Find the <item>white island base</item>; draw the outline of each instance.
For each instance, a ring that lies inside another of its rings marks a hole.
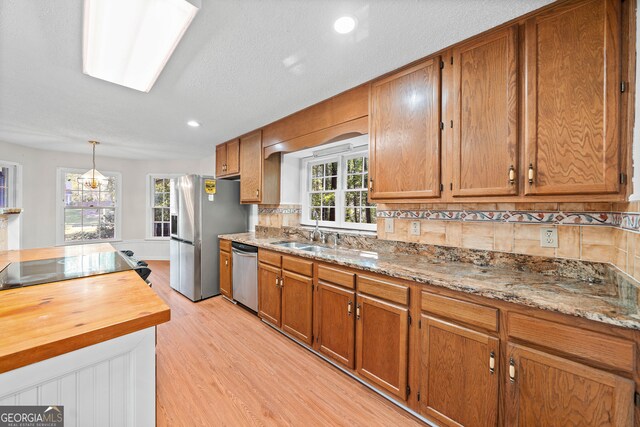
[[[64,427],[119,426],[143,427],[155,425],[156,360],[155,353],[155,326],[0,374],[0,405],[64,405]]]

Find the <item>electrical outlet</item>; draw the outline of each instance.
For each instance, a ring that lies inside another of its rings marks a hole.
[[[393,233],[394,231],[394,219],[392,218],[385,218],[385,232],[388,233]]]
[[[540,246],[545,247],[558,248],[558,239],[557,228],[540,228]]]
[[[419,236],[420,234],[420,222],[418,221],[412,221],[411,223],[410,230],[410,234],[415,236]]]

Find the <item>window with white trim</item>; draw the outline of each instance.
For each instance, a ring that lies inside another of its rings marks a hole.
[[[119,218],[120,188],[120,174],[102,172],[106,179],[94,189],[84,185],[78,180],[85,171],[70,169],[60,169],[62,196],[62,242],[67,243],[73,243],[115,240],[119,238],[120,224]]]
[[[0,208],[7,208],[16,207],[17,170],[17,165],[15,164],[4,162],[0,162]]]
[[[367,151],[309,159],[303,161],[302,206],[302,218],[301,223],[305,225],[314,225],[317,219],[319,225],[329,227],[370,230],[376,230],[376,206],[368,201],[368,172],[369,160]]]
[[[150,238],[169,238],[170,234],[170,196],[171,176],[167,175],[151,175],[149,184],[150,190],[150,222],[151,226],[150,233]]]

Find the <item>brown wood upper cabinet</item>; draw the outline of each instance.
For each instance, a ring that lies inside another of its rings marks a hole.
[[[240,171],[239,157],[240,151],[240,144],[239,139],[235,139],[228,142],[216,146],[216,177],[226,177],[239,175]]]
[[[518,47],[517,41],[518,27],[513,25],[477,38],[454,49],[453,54],[453,101],[454,105],[453,132],[453,169],[452,186],[453,196],[493,196],[517,194],[518,154],[518,63],[517,59]]]
[[[525,22],[525,141],[525,194],[546,195],[611,193],[619,191],[620,155],[621,15],[621,0],[591,0],[564,4],[548,12],[532,17]]]
[[[441,77],[440,56],[429,59],[417,65],[372,83],[370,95],[370,153],[371,165],[369,189],[370,198],[377,201],[407,199],[436,198],[440,196],[441,178]]]
[[[256,204],[275,204],[279,203],[280,193],[280,154],[275,154],[263,160],[262,151],[262,131],[258,130],[240,138],[240,169],[241,173],[240,188],[240,193],[241,203]]]
[[[507,354],[505,382],[506,411],[504,424],[509,426],[550,425],[564,426],[568,425],[601,426],[634,426],[634,408],[633,401],[634,383],[629,379],[522,346],[509,343],[507,347]]]

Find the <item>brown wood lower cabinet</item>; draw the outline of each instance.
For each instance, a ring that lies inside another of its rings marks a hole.
[[[282,296],[282,329],[299,340],[310,345],[312,344],[312,336],[313,282],[312,278],[284,270],[283,269],[281,290]]]
[[[220,280],[220,293],[230,299],[233,297],[232,290],[232,259],[230,253],[221,250],[219,258]]]
[[[499,339],[464,327],[423,314],[421,314],[421,390],[420,410],[427,416],[447,426],[496,426],[498,421],[499,349]]]
[[[275,252],[259,251],[259,278],[258,289],[259,299],[258,303],[259,307],[258,314],[264,320],[278,327],[298,340],[309,345],[313,343],[313,278],[289,270],[293,269],[311,274],[313,263],[299,258],[287,256],[282,257]]]
[[[318,281],[318,287],[316,305],[316,318],[318,323],[317,332],[318,336],[316,348],[319,352],[350,369],[355,368],[355,291],[321,281]]]
[[[403,400],[407,399],[409,315],[409,309],[405,307],[367,296],[358,293],[356,305],[356,370],[359,375]]]
[[[268,251],[259,250],[259,316],[292,337],[353,372],[367,383],[440,425],[447,426],[636,426],[639,411],[633,404],[636,385],[639,335],[634,331],[439,288],[352,269],[321,263]],[[227,273],[221,268],[221,288],[226,288]],[[220,252],[221,267],[228,258],[228,251]],[[412,313],[418,321],[410,322]]]
[[[634,382],[620,376],[522,346],[509,343],[507,347],[507,354],[505,382],[506,414],[504,425],[511,426],[633,426],[633,402]]]
[[[259,263],[258,270],[259,282],[258,287],[259,291],[258,306],[258,314],[264,320],[278,327],[281,327],[281,288],[280,279],[281,269],[264,263]]]

